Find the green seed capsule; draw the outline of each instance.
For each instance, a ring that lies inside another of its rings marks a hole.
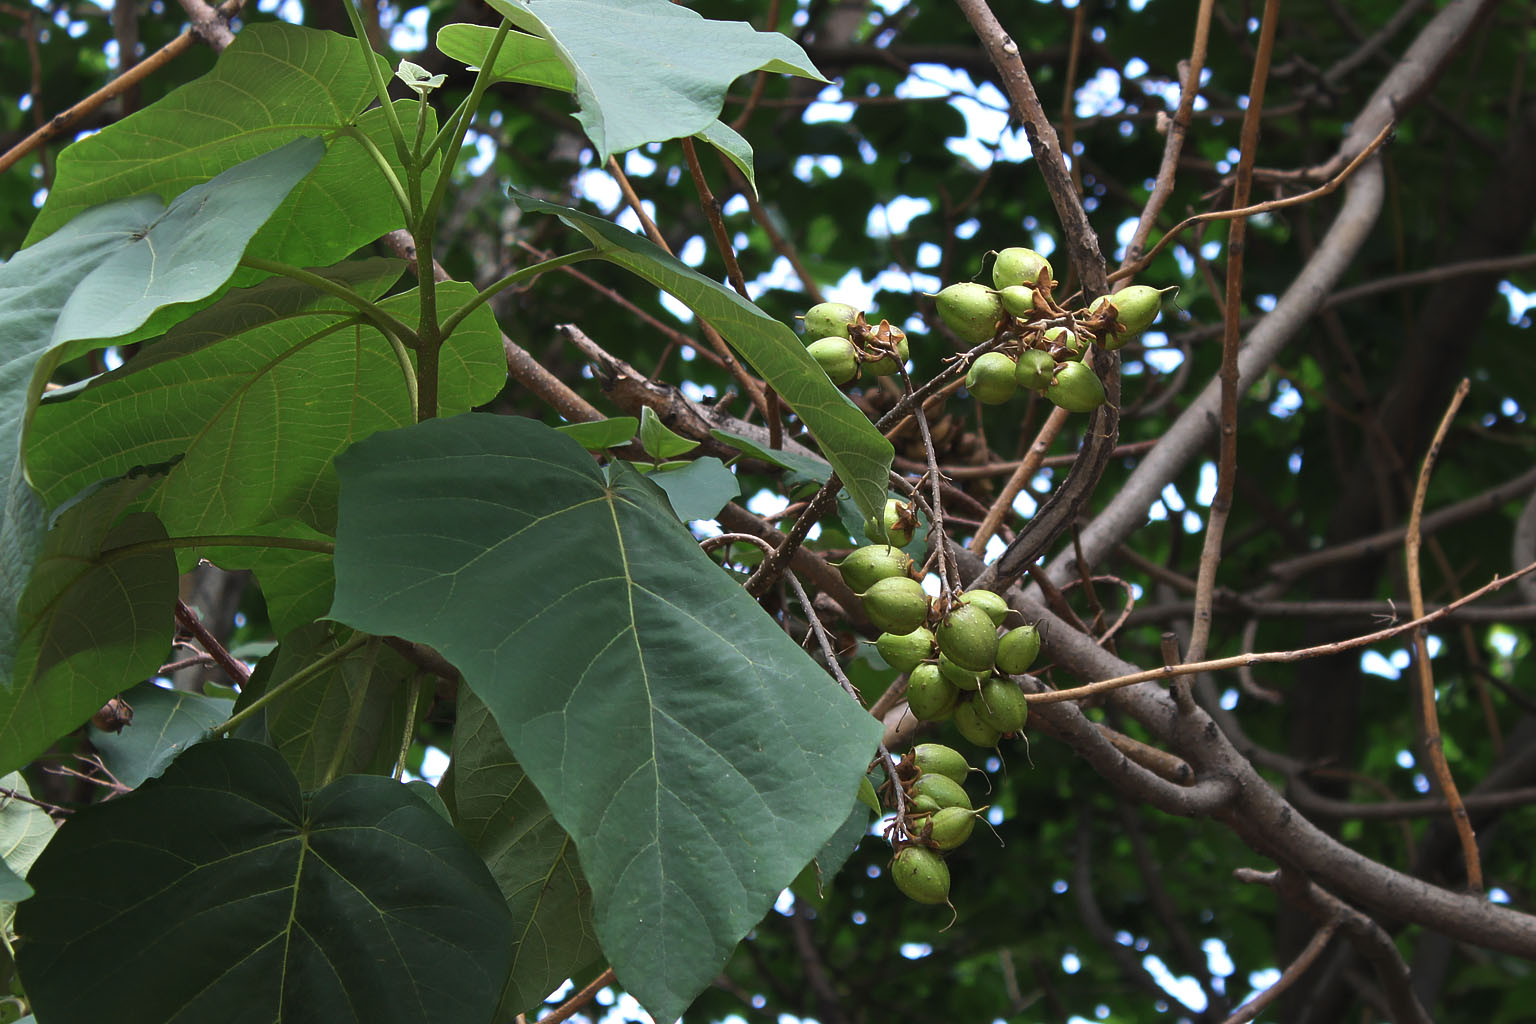
[[[1032,249],[1023,247],[1009,247],[998,253],[992,269],[994,285],[1000,289],[1018,285],[1036,286],[1041,280],[1041,272],[1044,271],[1044,284],[1049,285],[1054,279],[1050,263],[1044,256]]]
[[[922,626],[929,612],[929,598],[918,581],[905,577],[894,577],[878,581],[862,594],[865,610],[871,622],[886,632],[902,634],[910,633]]]
[[[1006,601],[1000,594],[987,590],[972,590],[961,594],[959,598],[960,602],[977,606],[987,613],[995,625],[1001,625],[1007,616],[1010,610]]]
[[[877,543],[888,543],[898,547],[905,547],[913,539],[912,516],[909,508],[896,499],[887,499],[880,521],[872,517],[866,519],[864,526],[866,537]]]
[[[934,851],[918,846],[908,846],[897,852],[891,867],[892,878],[898,889],[916,902],[927,904],[947,903],[950,884],[950,873],[941,856]]]
[[[1068,362],[1058,368],[1055,378],[1045,391],[1045,396],[1056,405],[1072,412],[1090,412],[1105,403],[1106,397],[1102,384],[1092,369],[1081,362]]]
[[[938,657],[938,667],[942,676],[958,689],[966,691],[975,691],[979,689],[982,680],[988,673],[964,668],[954,663],[947,655],[940,653]]]
[[[924,663],[915,667],[909,675],[906,696],[909,708],[914,716],[923,721],[941,721],[953,714],[959,695],[958,689],[941,675],[938,666],[932,663]]]
[[[809,345],[807,350],[835,384],[842,384],[852,380],[858,371],[859,363],[857,351],[852,342],[845,338],[827,337],[816,341]]]
[[[924,627],[905,634],[883,633],[877,638],[876,648],[887,663],[900,671],[910,672],[922,661],[932,656],[935,641],[932,632]]]
[[[844,303],[824,302],[811,307],[807,312],[804,319],[806,336],[811,338],[840,337],[845,339],[849,338],[851,326],[860,312],[852,306]]]
[[[956,750],[943,744],[933,743],[922,743],[913,748],[914,762],[923,773],[943,775],[962,785],[969,774],[970,767],[964,756]]]
[[[941,318],[963,341],[974,345],[990,340],[1006,312],[996,292],[979,283],[966,282],[948,286],[935,296],[935,302]]]
[[[1016,369],[1016,380],[1020,386],[1034,390],[1044,390],[1050,383],[1055,373],[1056,361],[1049,353],[1036,349],[1027,349],[1020,354]]]
[[[995,677],[984,682],[975,701],[978,716],[986,724],[1004,734],[1016,732],[1023,728],[1028,716],[1028,705],[1020,688],[1013,681]]]
[[[908,576],[913,566],[913,559],[897,548],[884,544],[873,544],[853,551],[837,566],[846,584],[856,593],[864,592],[881,579]]]
[[[1016,365],[1010,357],[1000,352],[988,352],[977,358],[970,368],[965,379],[965,386],[972,395],[984,404],[1003,404],[1012,399],[1017,390]]]
[[[1010,675],[1022,674],[1032,666],[1039,654],[1041,646],[1041,639],[1038,631],[1034,625],[1025,625],[1009,631],[1000,639],[998,651],[995,659],[998,670]]]
[[[976,698],[956,705],[953,716],[956,729],[962,737],[980,747],[991,748],[996,746],[1001,738],[1001,732],[985,722],[980,716]]]
[[[999,289],[998,294],[1003,307],[1013,316],[1019,318],[1026,318],[1034,314],[1034,293],[1032,288],[1024,285],[1015,285]]]
[[[972,804],[962,785],[954,780],[939,774],[925,774],[920,776],[912,786],[913,797],[930,797],[938,802],[941,807],[960,807],[972,810]]]
[[[969,604],[960,604],[949,612],[935,629],[936,639],[940,650],[960,667],[980,672],[992,670],[998,642],[996,627],[991,618],[982,608]]]
[[[905,365],[910,356],[910,350],[906,334],[893,326],[890,330],[895,341],[896,351],[896,357],[886,356],[866,363],[864,367],[866,371],[875,376],[887,376],[897,372],[898,365]]]
[[[931,815],[931,832],[928,837],[943,851],[951,851],[963,844],[971,835],[975,825],[976,813],[959,807],[944,807]]]

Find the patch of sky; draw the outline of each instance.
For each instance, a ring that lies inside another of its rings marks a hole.
[[[846,122],[850,120],[855,108],[854,103],[844,102],[841,83],[833,82],[822,89],[813,103],[804,110],[803,121],[808,124],[831,122]]]
[[[616,180],[606,171],[594,168],[581,171],[576,175],[573,185],[573,194],[579,198],[583,198],[594,204],[605,214],[610,213],[617,208],[622,199],[622,193]]]
[[[748,296],[755,301],[765,292],[771,289],[797,292],[803,290],[802,282],[787,258],[779,255],[767,271],[747,283]]]
[[[999,805],[995,805],[987,810],[987,819],[990,824],[994,826],[1002,824],[1004,817],[1003,809]]]
[[[1142,958],[1142,966],[1163,990],[1197,1012],[1203,1011],[1206,1006],[1206,997],[1197,980],[1190,976],[1175,976],[1167,966],[1156,955],[1148,955]]]
[[[1037,231],[1032,234],[1032,246],[1041,256],[1049,257],[1054,253],[1057,247],[1055,237],[1045,232]]]
[[[1020,489],[1012,504],[1012,509],[1023,518],[1028,519],[1034,515],[1038,508],[1038,502],[1028,491]]]
[[[1184,361],[1184,356],[1182,352],[1176,349],[1162,348],[1155,348],[1150,351],[1145,351],[1143,357],[1145,362],[1159,373],[1166,374],[1174,372]],[[1147,336],[1143,335],[1143,344],[1147,344]]]
[[[448,766],[450,758],[446,752],[434,746],[428,746],[424,751],[420,776],[405,771],[402,777],[404,781],[411,781],[415,779],[420,779],[435,787],[441,782],[442,777]]]
[[[1233,710],[1238,706],[1239,700],[1239,692],[1235,689],[1229,688],[1221,693],[1219,700],[1220,706],[1225,710]]]
[[[36,208],[41,208],[46,200],[49,191],[45,188],[34,191],[32,199],[32,205]]]
[[[657,162],[637,149],[630,151],[624,155],[624,171],[631,176],[645,177],[654,173],[658,166]]]
[[[1006,549],[1006,545],[998,536],[994,535],[989,538],[984,550],[983,557],[984,564],[989,564],[996,561]]]
[[[1201,517],[1196,513],[1190,510],[1186,510],[1183,514],[1182,521],[1182,529],[1188,534],[1195,534],[1200,532],[1203,527],[1203,522]]]
[[[1125,104],[1120,94],[1121,78],[1119,73],[1109,68],[1100,68],[1094,77],[1083,83],[1074,94],[1076,117],[1083,118],[1106,116],[1116,114],[1124,110]]]
[[[1216,259],[1222,253],[1222,242],[1215,240],[1211,240],[1202,244],[1200,248],[1200,254],[1208,262]]]
[[[389,29],[389,37],[392,48],[401,52],[417,52],[425,49],[428,41],[427,33],[430,10],[425,6],[413,7],[405,11],[398,21],[394,21],[394,6],[381,6],[380,10],[381,22],[387,18],[392,24],[386,22],[385,27]]]
[[[783,889],[774,902],[774,910],[784,916],[788,916],[793,913],[795,902],[795,898],[792,892],[788,889]]]
[[[1505,890],[1499,887],[1493,887],[1488,890],[1487,895],[1490,902],[1501,904],[1509,904],[1511,900],[1510,894]]]
[[[761,517],[776,516],[784,511],[789,505],[789,500],[784,496],[765,488],[756,492],[747,502],[748,510]]]
[[[1168,483],[1161,492],[1162,500],[1165,506],[1172,511],[1183,512],[1187,506],[1174,484]]]
[[[686,362],[693,362],[697,355],[696,349],[688,345],[682,345],[679,350],[679,355],[680,359]]]
[[[1504,416],[1513,420],[1518,423],[1524,423],[1527,417],[1520,405],[1513,398],[1505,397],[1500,404],[1500,413]]]
[[[1138,218],[1129,218],[1124,220],[1116,227],[1115,234],[1117,246],[1114,256],[1115,260],[1123,260],[1126,249],[1133,237],[1137,226],[1139,222]]]
[[[797,179],[808,183],[812,181],[818,169],[828,177],[835,178],[841,174],[843,165],[841,157],[833,155],[803,155],[796,159],[793,169],[793,173]]]
[[[1488,630],[1487,644],[1503,657],[1508,658],[1513,655],[1519,645],[1519,637],[1512,631],[1501,625],[1495,625]]]
[[[1254,302],[1256,307],[1264,312],[1271,312],[1276,308],[1277,302],[1277,297],[1272,294],[1261,294],[1255,298]]]
[[[692,322],[694,315],[688,307],[669,293],[662,290],[659,294],[659,301],[663,308],[669,312],[681,322],[686,323]]]
[[[935,574],[929,572],[922,581],[922,585],[925,592],[931,597],[937,598],[941,590],[941,582],[939,577]]]
[[[1152,503],[1149,507],[1147,516],[1150,521],[1166,521],[1168,517],[1168,511],[1160,500]]]
[[[954,233],[956,237],[964,240],[969,239],[977,233],[981,225],[979,219],[971,218],[956,226]]]
[[[1069,888],[1069,884],[1063,879],[1057,879],[1052,884],[1051,888],[1053,893],[1059,895],[1066,893]]]
[[[1192,256],[1186,248],[1176,244],[1171,251],[1180,272],[1181,276],[1186,279],[1193,277],[1195,270],[1195,264]]]
[[[123,357],[119,348],[114,346],[106,348],[103,352],[103,364],[108,371],[120,368],[124,363]]]
[[[1413,780],[1413,787],[1415,791],[1422,794],[1429,792],[1431,787],[1426,775],[1422,773],[1415,773]]]
[[[682,246],[678,253],[678,258],[687,265],[695,268],[699,267],[703,262],[707,249],[704,239],[697,235],[689,238]]]
[[[618,225],[636,234],[644,234],[643,228],[638,217],[632,209],[626,206],[613,221]],[[648,218],[654,221],[655,217],[655,204],[651,200],[641,199],[641,206]]]
[[[1287,469],[1292,474],[1298,474],[1303,464],[1303,456],[1300,450],[1293,450],[1287,459]]]
[[[1402,650],[1394,652],[1389,656],[1373,650],[1368,650],[1360,656],[1360,670],[1364,673],[1391,680],[1398,680],[1409,662],[1407,652]]]
[[[862,910],[854,910],[850,916],[852,921],[856,925],[864,925],[867,921],[867,916]]]
[[[1008,128],[1009,104],[1001,92],[989,82],[977,85],[966,71],[936,64],[916,64],[911,67],[908,77],[895,88],[895,96],[908,99],[943,97],[965,118],[968,133],[962,138],[949,138],[945,146],[952,152],[969,160],[980,169],[989,168],[995,159],[1019,163],[1031,155],[1023,130]]]
[[[1508,280],[1499,281],[1498,289],[1505,297],[1510,307],[1509,323],[1523,327],[1531,327],[1532,320],[1528,315],[1532,308],[1536,306],[1536,292],[1526,292],[1521,290]]]
[[[298,0],[261,0],[257,8],[263,12],[274,13],[281,20],[294,24],[302,24],[304,13],[303,4]]]
[[[1070,975],[1078,973],[1081,969],[1082,963],[1079,957],[1073,951],[1069,951],[1061,957],[1061,966],[1064,972]]]
[[[931,955],[933,951],[931,944],[910,942],[901,944],[899,951],[902,957],[909,960],[919,960]]]
[[[689,523],[689,527],[695,538],[700,540],[720,536],[724,532],[718,520],[696,520]]]
[[[466,161],[465,168],[470,175],[478,177],[486,172],[496,155],[496,144],[493,138],[485,134],[471,131],[466,133],[465,139],[466,147],[474,152]]]
[[[717,391],[714,385],[710,384],[700,385],[692,381],[684,380],[680,385],[680,389],[686,397],[692,401],[699,402],[707,398],[712,399],[717,397]]]
[[[1414,755],[1409,751],[1405,749],[1398,752],[1395,758],[1397,765],[1405,770],[1411,769],[1415,766],[1416,762]]]
[[[734,195],[723,204],[721,211],[723,216],[727,217],[747,212],[749,208],[749,204],[745,196],[739,193]]]
[[[935,268],[942,262],[942,248],[935,244],[930,242],[921,242],[918,247],[916,255],[916,265],[921,268]]]
[[[1288,380],[1282,379],[1277,383],[1275,395],[1269,405],[1268,410],[1271,415],[1279,419],[1285,419],[1290,417],[1302,407],[1303,401],[1301,394]]]
[[[903,234],[908,230],[913,219],[932,210],[932,202],[928,199],[902,195],[894,198],[889,203],[877,204],[871,209],[867,219],[866,234],[871,238],[885,238]]]
[[[1217,489],[1218,477],[1217,467],[1213,462],[1207,461],[1201,465],[1195,500],[1198,505],[1209,507],[1214,498]]]

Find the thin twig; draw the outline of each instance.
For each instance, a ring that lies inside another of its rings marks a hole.
[[[1438,620],[1451,612],[1536,570],[1536,561],[1508,575],[1495,577],[1488,583],[1458,600],[1424,616],[1387,629],[1345,640],[1306,648],[1275,652],[1259,652],[1147,670],[1067,689],[1025,695],[1029,703],[1052,703],[1082,699],[1145,681],[1227,669],[1245,665],[1292,662],[1348,651],[1387,639]]]
[[[1230,515],[1237,462],[1237,425],[1239,328],[1247,217],[1236,217],[1230,226],[1227,247],[1226,291],[1222,359],[1219,374],[1221,389],[1219,429],[1218,485],[1209,510],[1197,576],[1197,586],[1191,632],[1185,656],[1190,661],[1203,660],[1208,648],[1212,621],[1211,606],[1225,529]],[[1250,100],[1242,125],[1240,158],[1233,193],[1233,208],[1247,207],[1257,155],[1260,121],[1278,18],[1279,0],[1266,0],[1250,84]]]
[[[230,653],[224,646],[202,623],[195,612],[183,601],[177,598],[175,613],[176,621],[192,635],[209,655],[229,676],[236,685],[243,687],[250,679],[251,669]]]
[[[1222,1024],[1243,1024],[1254,1019],[1300,979],[1326,948],[1342,923],[1336,918],[1328,921],[1318,928],[1307,945],[1286,968],[1276,981],[1225,1018]]]
[[[1024,459],[1019,462],[990,508],[968,547],[974,553],[982,555],[990,538],[994,535],[1017,496],[1042,465],[1047,451],[1055,441],[1070,414],[1066,409],[1054,406],[1031,444]]]
[[[1419,694],[1425,732],[1424,746],[1438,785],[1449,806],[1466,865],[1468,888],[1475,892],[1481,892],[1483,885],[1479,854],[1470,820],[1444,754],[1442,737],[1437,710],[1432,667],[1423,628],[1414,628],[1413,637],[1419,682]],[[1429,481],[1435,462],[1453,419],[1470,390],[1470,380],[1463,378],[1456,390],[1431,442],[1418,478],[1405,539],[1405,569],[1412,612],[1415,620],[1425,617],[1420,568],[1420,524]]]
[[[550,1013],[539,1018],[539,1024],[558,1024],[568,1019],[593,999],[601,989],[611,984],[615,979],[615,972],[611,966],[600,975]],[[525,1014],[517,1014],[516,1021],[520,1024],[527,1024]]]

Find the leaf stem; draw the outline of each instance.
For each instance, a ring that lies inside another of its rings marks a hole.
[[[259,257],[247,256],[239,261],[243,266],[290,278],[335,296],[353,306],[386,334],[394,333],[410,347],[419,347],[419,340],[416,331],[372,301],[366,299],[350,288],[314,272],[287,264]]]
[[[378,651],[382,642],[379,637],[371,636],[367,639],[362,661],[362,671],[350,696],[347,716],[334,748],[326,770],[320,784],[322,788],[334,780],[341,768],[345,756],[352,743],[363,708],[366,703],[372,674],[376,663]]]
[[[280,696],[311,680],[330,667],[346,657],[372,639],[368,634],[356,634],[328,654],[323,656],[280,683],[269,687],[249,705],[237,712],[223,723],[211,730],[211,735],[226,735]]]
[[[363,58],[397,149],[402,165],[410,166],[411,157],[404,132],[388,93],[388,86],[379,68],[379,62],[382,58],[373,48],[354,0],[344,0],[343,4],[355,35],[363,52]]]
[[[140,541],[104,550],[100,553],[100,558],[120,558],[147,552],[200,546],[207,547],[269,547],[329,554],[334,554],[334,541],[259,535],[192,535]]]
[[[494,282],[483,289],[443,320],[440,327],[445,340],[461,322],[479,306],[509,287],[551,270],[564,266],[599,257],[599,250],[595,247],[551,258],[521,269]]]
[[[405,724],[398,756],[392,774],[393,779],[399,780],[403,775],[410,750],[415,738],[415,720],[417,704],[420,698],[421,682],[421,672],[412,673],[408,694],[406,707]]]
[[[371,138],[354,124],[338,127],[337,133],[354,140],[372,157],[389,185],[400,207],[407,224],[413,223],[418,215],[408,194],[391,164]]]

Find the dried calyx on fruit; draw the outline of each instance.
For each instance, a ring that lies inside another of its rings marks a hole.
[[[903,503],[895,499],[888,499],[879,520],[872,517],[865,521],[865,534],[869,539],[878,543],[889,543],[898,547],[904,547],[912,541],[916,529],[919,523],[914,506],[909,503]]]
[[[855,325],[855,334],[863,334],[861,353],[866,362],[864,368],[869,373],[879,376],[895,374],[899,366],[904,366],[911,355],[906,334],[901,328],[893,326],[883,318],[878,325],[865,327],[862,332]]]

